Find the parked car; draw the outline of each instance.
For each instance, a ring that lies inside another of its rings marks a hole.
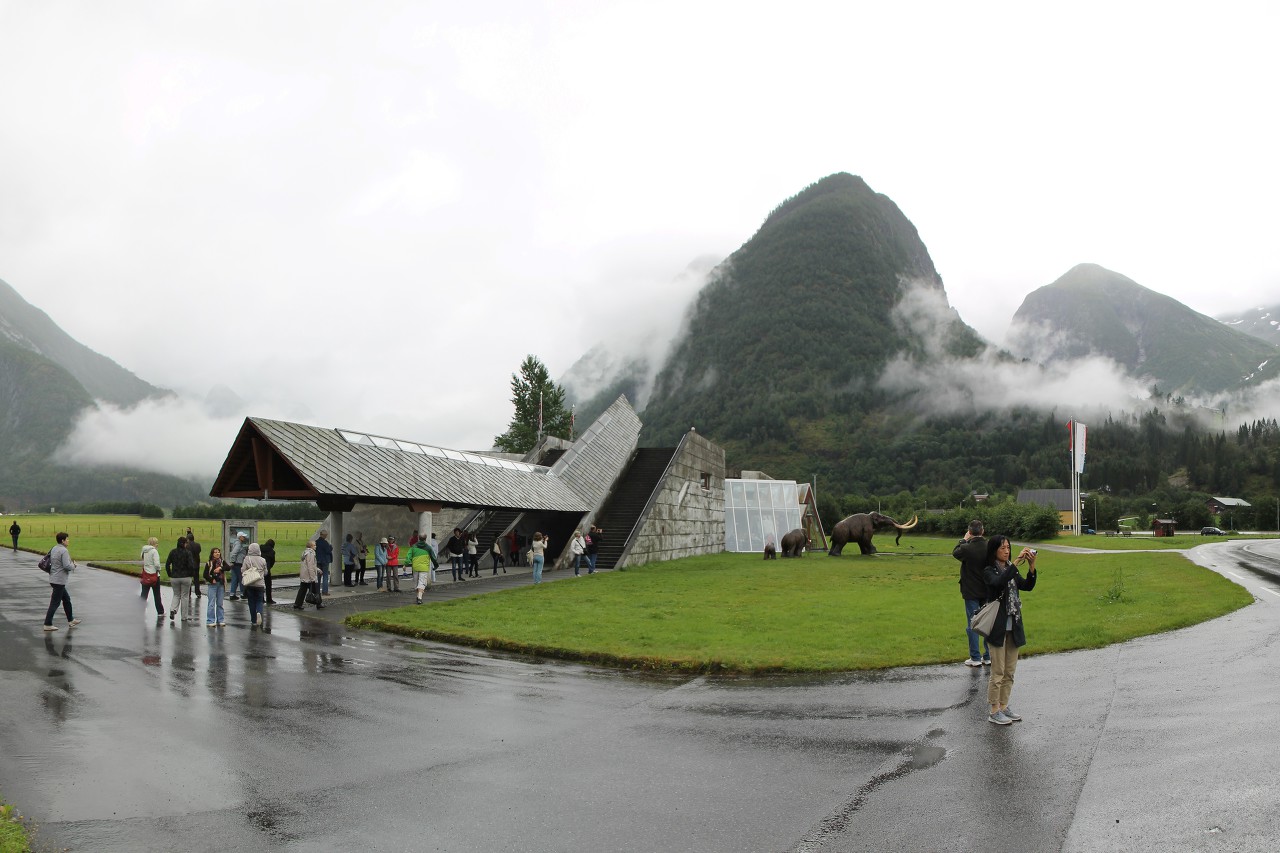
[[[1217,536],[1222,536],[1226,535],[1223,530],[1216,527],[1208,526],[1202,528],[1201,533],[1202,536],[1208,536],[1212,535]]]

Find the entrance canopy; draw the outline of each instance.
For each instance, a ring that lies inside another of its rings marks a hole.
[[[584,513],[595,508],[544,466],[335,428],[324,428],[261,418],[246,418],[210,493],[213,497],[265,499],[314,500],[324,511],[349,510],[355,503],[417,505],[426,508],[466,507]]]

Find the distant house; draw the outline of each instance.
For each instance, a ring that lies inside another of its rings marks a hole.
[[[1172,519],[1155,519],[1153,522],[1152,532],[1154,537],[1170,537],[1175,535],[1176,522]]]
[[[1212,514],[1219,515],[1237,508],[1242,508],[1251,507],[1251,504],[1245,500],[1231,497],[1212,497],[1205,503]]]
[[[1028,504],[1038,506],[1048,506],[1058,510],[1061,530],[1069,530],[1074,528],[1075,520],[1075,514],[1078,509],[1074,504],[1071,489],[1028,489],[1019,491],[1016,500],[1017,504]]]

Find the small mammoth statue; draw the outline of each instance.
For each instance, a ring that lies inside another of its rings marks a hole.
[[[803,529],[797,528],[784,535],[781,541],[782,555],[784,558],[795,557],[801,557],[804,551],[811,542]]]
[[[764,547],[764,560],[771,560],[776,559],[777,555],[775,546],[772,540],[769,540]]]
[[[895,545],[900,543],[901,532],[915,527],[918,523],[918,516],[913,516],[912,520],[905,524],[900,524],[890,517],[877,512],[854,514],[840,521],[832,531],[829,556],[839,556],[847,543],[856,542],[863,555],[876,554],[876,549],[872,543],[872,538],[877,528],[892,527],[898,530]]]

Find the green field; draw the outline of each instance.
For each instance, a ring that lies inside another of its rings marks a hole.
[[[720,554],[646,565],[635,569],[517,589],[443,603],[350,616],[347,623],[418,637],[638,668],[704,672],[841,671],[960,661],[967,651],[956,561],[950,557],[950,540],[905,539],[897,549],[889,538],[875,559],[856,555],[833,559],[819,553],[796,560],[762,561],[758,555]],[[1038,587],[1024,596],[1029,655],[1103,646],[1131,638],[1188,626],[1235,610],[1253,601],[1248,591],[1174,553],[1067,554],[1044,551],[1041,556]]]
[[[1183,550],[1210,543],[1246,539],[1270,539],[1276,537],[1263,535],[1201,536],[1198,532],[1191,534],[1180,533],[1171,537],[1154,537],[1149,534],[1135,535],[1130,537],[1097,535],[1077,536],[1064,535],[1051,540],[1051,544],[1110,551],[1143,550]]]
[[[220,547],[222,525],[220,521],[171,519],[144,519],[137,516],[93,515],[46,515],[4,516],[1,526],[5,532],[15,519],[22,529],[20,544],[22,548],[43,553],[53,547],[57,531],[70,533],[69,547],[73,558],[80,563],[90,563],[126,573],[138,574],[141,549],[150,536],[159,539],[157,548],[163,560],[189,526],[202,546],[202,560],[207,559],[211,547]],[[320,526],[318,522],[287,522],[266,521],[257,523],[259,541],[275,539],[277,557],[276,576],[296,575],[301,554],[306,542]]]

